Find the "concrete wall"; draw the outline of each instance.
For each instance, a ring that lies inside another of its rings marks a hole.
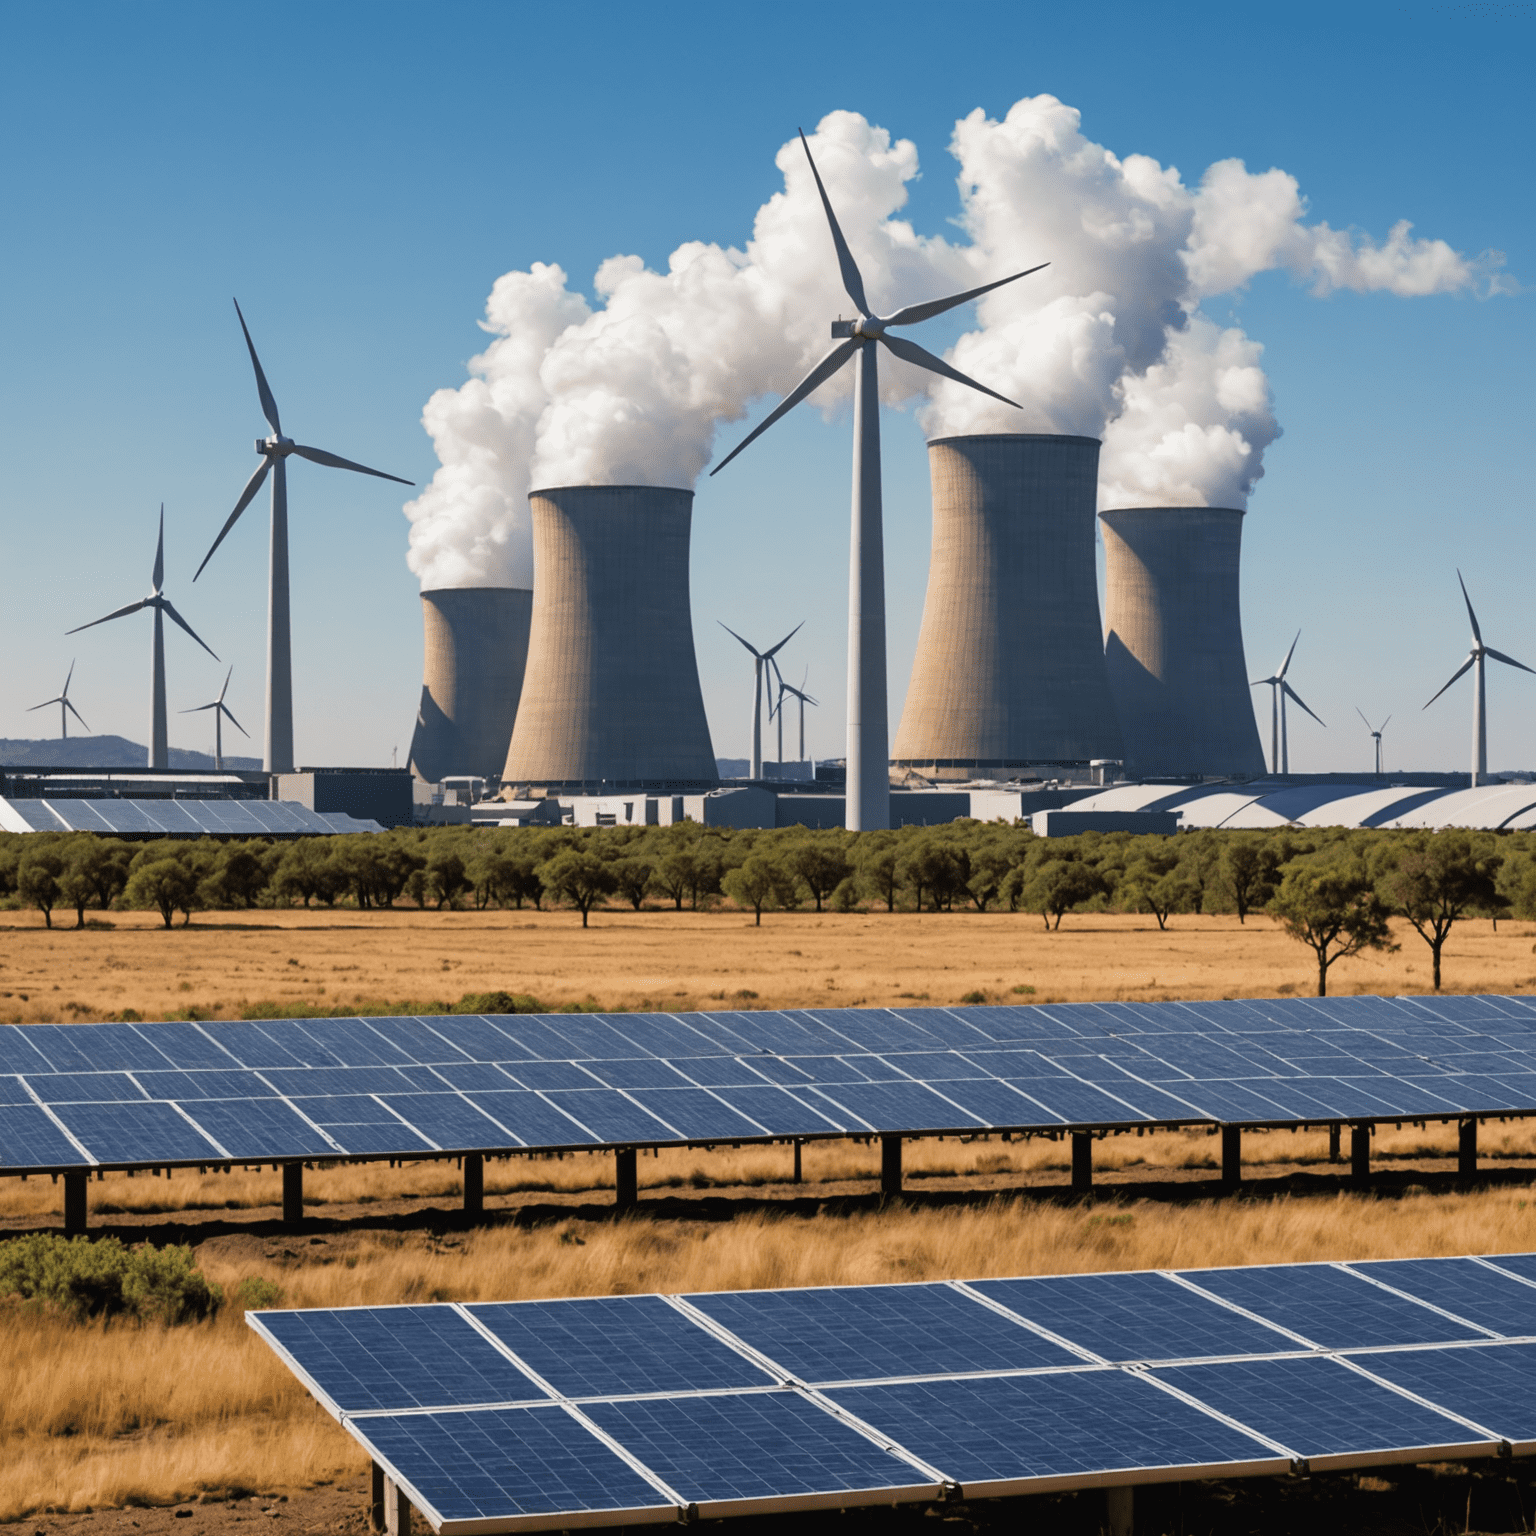
[[[933,496],[932,551],[926,600],[912,677],[892,754],[900,764],[996,767],[1083,761],[1121,756],[1119,734],[1104,661],[1094,546],[1099,443],[1096,439],[1056,435],[1010,434],[946,438],[929,443]]]
[[[498,777],[505,762],[523,683],[528,647],[533,594],[530,590],[513,588],[465,588],[422,591],[425,644],[423,685],[409,762],[417,777],[434,784],[452,775]]]
[[[1126,769],[1134,776],[1263,774],[1265,765],[1251,699],[1241,631],[1239,576],[1242,511],[1224,508],[1134,508],[1101,513],[1106,553],[1106,661],[1124,738]]]
[[[293,802],[319,813],[340,812],[362,819],[371,819],[386,827],[411,825],[414,818],[412,775],[405,769],[303,769],[298,772],[273,776],[273,799]]]
[[[504,782],[565,785],[714,784],[717,775],[695,660],[689,598],[689,545],[692,491],[666,488],[598,485],[531,492],[535,577],[526,677],[503,773]]]
[[[1176,812],[1149,812],[1079,811],[1067,809],[1052,809],[1036,812],[1030,818],[1031,830],[1041,837],[1073,836],[1085,832],[1127,832],[1139,835],[1154,834],[1172,835],[1178,831],[1179,817]]]

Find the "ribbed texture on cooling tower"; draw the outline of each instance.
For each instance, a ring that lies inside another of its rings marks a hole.
[[[638,784],[715,783],[716,769],[696,665],[689,600],[689,549],[692,491],[670,488],[598,486],[539,490],[531,493],[535,580],[526,678],[503,774],[505,782],[544,784]]]
[[[1239,581],[1242,511],[1226,508],[1122,508],[1101,513],[1106,554],[1106,660],[1124,738],[1127,771],[1141,776],[1255,774],[1264,772],[1263,752],[1252,707],[1241,632]]]
[[[525,588],[465,588],[422,591],[425,640],[423,688],[410,757],[410,768],[420,777],[434,784],[449,776],[497,777],[504,764],[517,712],[527,658],[533,593]]]
[[[1099,441],[1085,437],[1031,434],[963,436],[929,443],[933,499],[932,550],[926,600],[912,676],[892,755],[897,762],[987,768],[1120,757],[1120,738],[1104,664],[1095,562],[1094,523]]]

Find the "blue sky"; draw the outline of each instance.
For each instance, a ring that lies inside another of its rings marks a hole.
[[[1497,248],[1518,284],[1536,286],[1529,156],[1535,29],[1531,5],[1047,6],[1022,4],[534,7],[525,5],[0,5],[0,504],[6,598],[0,610],[0,736],[53,734],[52,714],[26,715],[79,657],[73,693],[92,728],[145,739],[148,617],[65,638],[63,632],[147,591],[157,505],[166,502],[169,595],[235,673],[230,702],[259,739],[264,661],[265,511],[253,508],[194,588],[190,576],[250,471],[261,420],[229,298],[239,294],[292,435],[423,483],[437,464],[418,417],[432,390],[462,384],[490,285],[505,271],[554,260],[584,289],[601,259],[625,251],[658,265],[684,239],[744,243],[755,211],[782,184],[773,157],[794,128],[845,107],[916,143],[924,166],[906,213],[922,233],[941,233],[958,211],[947,145],[957,117],[1048,91],[1080,110],[1089,139],[1198,174],[1226,156],[1296,175],[1314,218],[1382,239],[1399,218],[1470,255]],[[1279,273],[1212,307],[1261,342],[1282,426],[1246,523],[1243,604],[1251,676],[1270,671],[1300,627],[1293,681],[1329,727],[1295,726],[1294,768],[1366,768],[1372,746],[1352,709],[1391,715],[1389,767],[1464,768],[1471,711],[1467,682],[1421,713],[1468,646],[1454,571],[1462,567],[1490,643],[1535,666],[1532,296],[1312,296]],[[849,424],[805,409],[777,427],[746,473],[701,484],[695,515],[693,595],[700,668],[718,753],[745,752],[749,663],[713,620],[770,641],[806,617],[785,670],[810,666],[812,751],[841,753]],[[421,625],[397,487],[300,464],[291,482],[298,756],[320,763],[404,761],[421,675]],[[892,721],[897,717],[921,612],[928,539],[927,456],[909,413],[885,418]],[[1536,766],[1536,679],[1496,667],[1490,677],[1491,767]],[[213,698],[223,670],[177,634],[168,641],[172,709]],[[207,715],[173,720],[172,744],[203,747]]]

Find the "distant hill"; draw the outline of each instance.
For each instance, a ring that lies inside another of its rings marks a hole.
[[[12,767],[44,767],[114,769],[145,768],[148,761],[148,752],[145,746],[115,735],[104,735],[61,739],[22,740],[18,739],[0,739],[0,765]],[[211,755],[173,747],[169,752],[170,768],[187,770],[212,769],[215,764]],[[261,760],[253,757],[225,755],[225,768],[243,770],[261,770]]]

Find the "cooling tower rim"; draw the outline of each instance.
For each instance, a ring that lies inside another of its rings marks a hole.
[[[975,433],[971,434],[956,434],[927,440],[927,446],[931,448],[942,445],[991,441],[1046,442],[1083,444],[1102,447],[1102,439],[1072,434],[1037,433]]]
[[[660,492],[692,498],[696,494],[692,488],[635,484],[579,484],[533,488],[528,493],[529,500],[539,496],[553,496],[571,492]]]
[[[1129,507],[1108,508],[1099,512],[1098,516],[1103,519],[1131,514],[1174,513],[1216,513],[1241,517],[1246,516],[1246,509],[1230,507],[1195,506],[1191,505],[1175,506],[1144,505]]]
[[[435,596],[440,593],[466,591],[532,592],[531,586],[522,586],[500,583],[463,583],[454,585],[444,585],[420,588],[420,595],[424,598]]]

